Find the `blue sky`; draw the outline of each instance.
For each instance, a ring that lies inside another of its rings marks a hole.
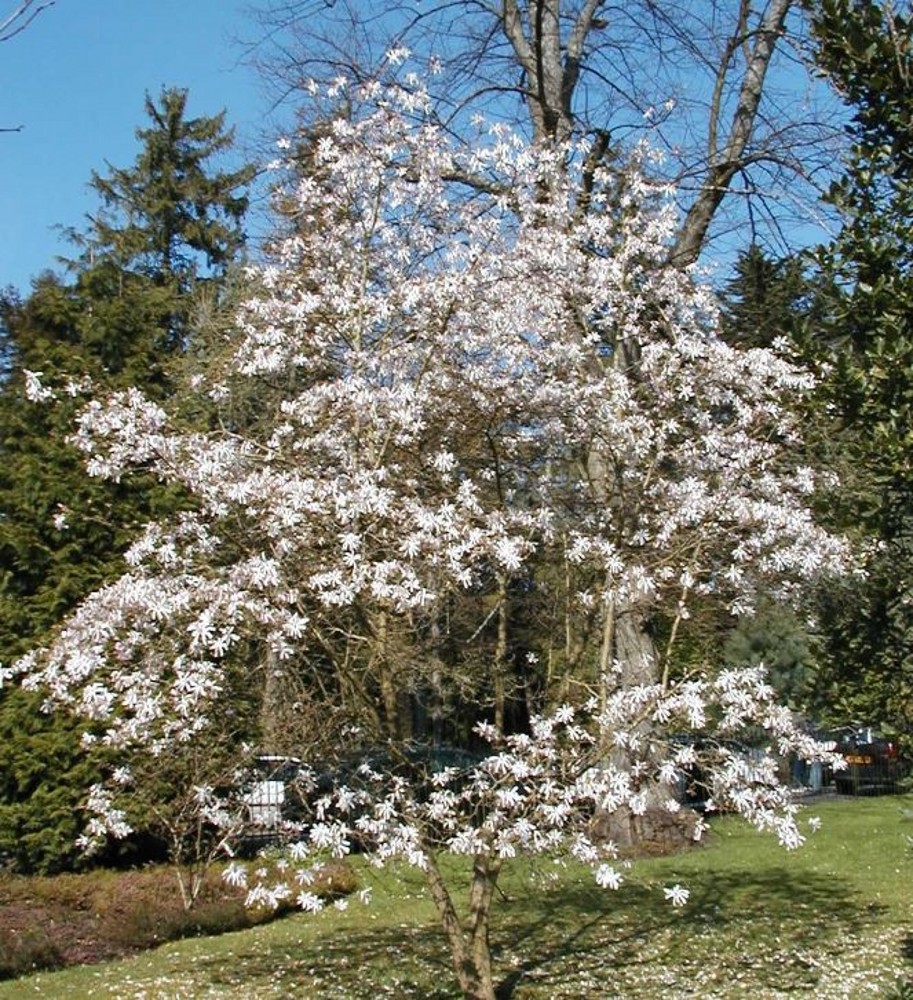
[[[230,124],[236,127],[240,148],[253,148],[263,134],[278,135],[279,124],[268,121],[269,102],[257,73],[245,64],[238,38],[258,38],[258,28],[247,11],[258,0],[57,0],[21,34],[0,45],[0,127],[24,126],[21,132],[0,133],[0,288],[12,285],[27,294],[30,280],[70,249],[55,226],[83,229],[86,213],[97,209],[97,200],[87,186],[93,169],[105,174],[107,162],[118,167],[130,166],[138,151],[134,130],[146,122],[143,106],[145,92],[157,95],[164,85],[190,89],[190,116],[213,114],[226,107]],[[821,239],[822,231],[801,220],[791,238],[801,243]],[[794,102],[806,84],[787,75],[785,83]],[[252,214],[247,222],[255,241],[260,217]],[[0,17],[12,10],[15,0],[0,0]],[[322,0],[314,0],[315,9],[332,12]],[[742,246],[741,231],[733,245]],[[728,260],[724,244],[721,257]]]
[[[105,160],[118,167],[130,165],[138,152],[134,129],[146,123],[143,107],[144,93],[158,94],[162,86],[188,87],[190,94],[190,116],[213,114],[225,107],[242,143],[255,141],[261,129],[267,104],[255,72],[243,65],[236,37],[255,35],[255,27],[245,12],[249,0],[58,0],[18,36],[0,45],[0,127],[24,126],[21,132],[0,133],[0,287],[12,285],[27,293],[30,280],[68,249],[54,225],[82,228],[85,213],[96,208],[98,202],[86,186],[93,169],[105,174]],[[0,14],[9,13],[13,0],[0,0]]]

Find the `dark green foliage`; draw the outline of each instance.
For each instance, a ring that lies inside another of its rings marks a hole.
[[[820,597],[818,613],[821,636],[821,664],[816,698],[826,708],[834,722],[873,722],[892,732],[913,733],[913,532],[913,492],[910,482],[897,482],[896,489],[872,487],[872,495],[858,499],[859,518],[869,528],[866,538],[865,576],[855,576],[831,585]],[[880,503],[880,509],[870,510],[873,500]]]
[[[143,146],[134,166],[92,178],[104,207],[85,233],[74,238],[82,253],[70,266],[69,280],[43,275],[24,302],[11,293],[0,299],[0,353],[4,368],[0,397],[0,662],[6,665],[44,638],[81,599],[123,571],[122,553],[144,524],[187,502],[182,496],[141,475],[122,485],[88,478],[82,457],[69,440],[82,400],[64,393],[51,403],[35,404],[26,398],[27,372],[40,372],[45,383],[59,387],[69,378],[91,377],[95,394],[134,385],[155,398],[173,393],[176,372],[191,337],[190,318],[201,295],[217,305],[224,272],[244,243],[240,224],[247,200],[237,190],[251,176],[249,169],[228,173],[210,169],[209,159],[231,144],[222,116],[186,120],[186,91],[165,90],[158,103],[145,100],[151,127],[137,131]],[[103,776],[104,760],[79,750],[77,729],[70,720],[36,716],[36,699],[8,687],[0,690],[0,735],[7,751],[0,757],[0,853],[22,870],[54,871],[73,862],[80,803],[89,784]]]
[[[909,9],[869,0],[823,0],[812,7],[818,63],[854,111],[849,129],[853,144],[845,175],[833,185],[828,199],[841,215],[842,229],[833,243],[818,252],[816,262],[828,307],[808,325],[801,343],[812,358],[828,365],[820,409],[830,415],[829,459],[843,478],[841,489],[829,498],[828,512],[834,526],[855,535],[867,549],[866,579],[850,580],[824,594],[820,613],[823,639],[819,696],[838,713],[900,729],[913,725],[913,585],[913,223],[913,25]]]
[[[163,89],[157,102],[146,96],[145,111],[152,124],[135,132],[142,148],[133,166],[125,169],[110,167],[108,176],[93,174],[91,185],[98,194],[102,205],[85,233],[70,233],[81,254],[70,266],[76,277],[75,292],[93,305],[80,330],[81,343],[101,360],[107,370],[124,375],[122,380],[148,391],[164,378],[164,363],[169,355],[186,349],[191,311],[203,285],[220,282],[245,245],[242,223],[249,202],[243,191],[254,175],[251,166],[228,172],[215,170],[211,161],[231,147],[232,135],[224,125],[224,112],[215,116],[187,119],[187,90]]]
[[[828,350],[836,366],[831,382],[832,395],[843,422],[851,427],[866,458],[877,463],[875,482],[892,490],[897,476],[908,478],[913,470],[913,380],[913,122],[910,95],[913,90],[913,22],[880,3],[825,0],[814,22],[820,62],[839,91],[854,105],[854,117],[850,129],[854,144],[845,176],[832,187],[829,198],[841,214],[843,225],[837,240],[818,254],[818,266],[834,287],[829,321],[818,333],[819,342]],[[880,519],[881,503],[871,510]]]
[[[768,348],[779,338],[789,338],[801,323],[817,311],[817,299],[815,286],[807,275],[803,262],[798,257],[775,259],[768,256],[760,246],[753,244],[736,261],[733,276],[720,293],[723,333],[727,340],[739,346]]]
[[[187,90],[163,89],[156,103],[147,94],[144,108],[152,125],[135,131],[142,148],[133,166],[125,169],[110,167],[107,177],[94,172],[90,186],[98,193],[102,209],[90,219],[88,232],[71,234],[82,255],[71,264],[93,296],[110,302],[123,294],[125,276],[145,278],[177,300],[187,295],[200,280],[221,276],[243,248],[244,238],[241,224],[249,203],[243,189],[252,178],[254,170],[248,166],[233,172],[213,171],[211,160],[231,147],[232,135],[224,126],[224,112],[212,117],[187,119]]]
[[[770,601],[760,603],[754,615],[739,622],[726,639],[723,649],[724,663],[734,666],[756,666],[763,663],[768,669],[770,681],[784,702],[794,709],[804,709],[807,705],[814,660],[812,644],[804,623],[788,608]]]
[[[143,148],[135,164],[129,169],[112,168],[109,177],[93,174],[92,183],[105,208],[93,221],[93,233],[83,241],[88,252],[99,252],[120,270],[125,268],[145,275],[164,285],[176,279],[184,292],[200,274],[221,271],[236,258],[244,242],[240,225],[248,206],[247,198],[238,191],[252,179],[253,171],[248,167],[229,173],[209,171],[208,160],[231,147],[232,135],[225,127],[225,112],[212,117],[187,119],[187,90],[172,88],[163,90],[157,104],[147,94],[144,107],[152,126],[135,132]]]
[[[80,810],[74,809],[73,788],[83,789],[97,779],[97,765],[81,754],[77,735],[70,720],[64,717],[48,718],[40,714],[40,697],[15,688],[5,692],[0,707],[0,743],[3,747],[3,762],[0,773],[0,861],[18,870],[33,871],[49,874],[79,866],[79,855],[75,840],[80,833]]]
[[[15,364],[0,393],[0,511],[0,565],[4,567],[0,583],[0,660],[5,661],[18,654],[70,610],[78,599],[105,580],[119,563],[118,555],[139,525],[147,521],[161,498],[152,492],[105,483],[87,477],[81,455],[68,441],[80,404],[77,399],[66,397],[51,404],[37,405],[26,399],[25,370],[41,371],[51,377],[69,371],[106,378],[99,359],[79,341],[78,326],[81,310],[90,308],[52,277],[40,281],[26,303],[5,302],[2,317]]]
[[[120,567],[119,552],[159,498],[155,493],[133,490],[87,478],[80,455],[66,442],[78,406],[73,398],[47,407],[30,403],[25,397],[23,370],[35,368],[52,374],[89,358],[80,350],[73,322],[73,304],[62,284],[51,278],[41,280],[27,303],[6,302],[4,319],[15,362],[0,395],[0,603],[0,662],[9,663],[27,650],[83,597]],[[79,807],[87,786],[98,779],[100,762],[80,751],[78,728],[65,716],[48,717],[39,713],[41,698],[7,686],[0,694],[0,832],[0,855],[17,869],[51,872],[75,865],[78,857],[75,841],[81,818]]]
[[[806,4],[811,10],[816,47],[816,61],[830,82],[853,110],[853,122],[849,129],[856,142],[856,156],[847,180],[860,180],[863,187],[878,181],[889,182],[891,178],[913,178],[913,111],[909,99],[913,53],[910,30],[910,2],[902,0],[896,3],[877,0],[812,0]]]

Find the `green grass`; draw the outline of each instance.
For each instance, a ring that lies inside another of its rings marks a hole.
[[[771,837],[757,835],[732,817],[716,821],[707,846],[684,855],[635,862],[619,892],[599,890],[585,872],[547,865],[507,871],[494,911],[493,947],[501,995],[522,1000],[562,998],[787,997],[884,997],[894,983],[913,974],[910,878],[913,864],[906,847],[913,823],[903,816],[913,799],[882,798],[814,802],[803,815],[821,815],[822,827],[800,851],[786,852]],[[26,996],[134,998],[335,998],[417,997],[434,1000],[457,996],[444,942],[415,872],[385,872],[363,874],[375,897],[368,907],[353,901],[346,911],[329,910],[315,918],[301,915],[239,933],[166,945],[129,960],[38,975],[0,985],[0,999]],[[691,889],[688,906],[675,910],[663,899],[662,888],[678,881]]]

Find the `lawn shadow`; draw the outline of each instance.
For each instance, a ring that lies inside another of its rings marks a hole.
[[[907,963],[913,965],[913,931],[904,935],[901,948],[902,955]]]
[[[430,1000],[453,1000],[461,995],[456,983],[445,938],[435,922],[424,926],[382,926],[345,931],[340,929],[281,949],[260,949],[245,954],[229,965],[216,956],[195,962],[195,972],[204,974],[209,984],[217,988],[241,987],[252,996],[280,989],[285,997],[305,997],[362,998],[367,996],[418,997]]]
[[[785,867],[758,872],[745,868],[687,874],[691,896],[686,907],[674,908],[665,900],[661,884],[627,884],[617,891],[599,889],[587,876],[549,888],[532,887],[528,895],[512,880],[510,896],[500,896],[493,907],[491,940],[499,1000],[626,994],[627,983],[655,984],[659,996],[671,971],[682,988],[707,964],[719,968],[721,996],[734,977],[748,975],[760,994],[813,989],[821,973],[817,961],[840,948],[847,937],[865,933],[873,917],[871,905],[825,874],[798,873]],[[194,966],[216,988],[240,987],[252,996],[279,989],[284,997],[415,997],[442,1000],[459,997],[446,940],[436,922],[418,926],[403,923],[333,930],[281,948],[251,950],[228,965],[219,959],[203,959]],[[588,970],[595,970],[612,988],[599,994]],[[913,936],[909,937],[906,958],[913,963]]]
[[[659,886],[626,885],[615,893],[590,885],[567,886],[549,893],[524,913],[499,913],[495,922],[496,953],[515,967],[499,984],[498,1000],[507,1000],[530,986],[547,996],[568,988],[571,978],[587,968],[607,968],[640,979],[656,974],[657,989],[661,974],[675,968],[682,977],[711,960],[723,978],[750,970],[760,989],[787,990],[815,985],[819,958],[850,935],[862,933],[872,920],[872,905],[855,897],[828,876],[790,871],[786,867],[758,872],[749,869],[687,874],[690,897],[687,906],[677,909],[668,904]]]

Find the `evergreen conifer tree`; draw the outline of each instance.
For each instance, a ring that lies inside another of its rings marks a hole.
[[[244,186],[253,175],[250,167],[226,173],[212,166],[211,159],[229,148],[232,134],[225,129],[224,115],[187,119],[187,91],[169,89],[155,102],[145,99],[151,126],[136,131],[142,147],[133,166],[92,177],[103,206],[83,234],[73,234],[78,251],[66,280],[47,274],[38,279],[25,301],[8,292],[0,303],[0,329],[5,370],[0,392],[0,662],[7,663],[44,637],[83,597],[122,569],[121,554],[140,526],[182,499],[151,480],[128,486],[87,478],[82,458],[68,442],[79,405],[75,397],[40,406],[26,398],[30,371],[52,381],[89,376],[100,389],[137,385],[153,396],[172,392],[176,365],[190,338],[190,318],[204,288],[209,302],[217,302],[227,269],[243,249]],[[0,762],[0,852],[22,869],[54,870],[74,862],[78,804],[102,763],[81,753],[76,734],[66,719],[36,720],[37,700],[19,689],[0,691],[0,737],[7,750]]]

